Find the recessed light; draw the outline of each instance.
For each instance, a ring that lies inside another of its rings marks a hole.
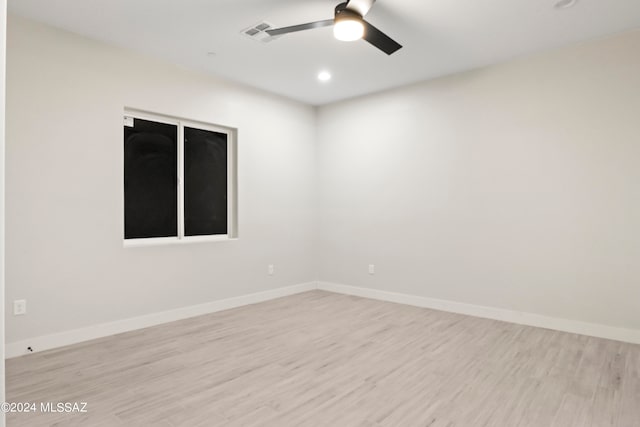
[[[331,74],[327,71],[321,71],[318,75],[317,77],[319,81],[325,82],[329,81],[331,78]]]
[[[577,0],[559,0],[555,3],[554,8],[559,9],[566,9],[574,6],[577,2]]]

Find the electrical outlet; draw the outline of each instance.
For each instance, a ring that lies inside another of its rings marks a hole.
[[[22,315],[26,314],[26,300],[22,299],[24,300],[14,300],[14,315]]]
[[[375,265],[373,264],[369,264],[368,269],[369,274],[373,275],[374,273],[375,275]]]
[[[275,273],[275,266],[273,264],[269,264],[268,267],[268,274],[270,275],[274,275]]]

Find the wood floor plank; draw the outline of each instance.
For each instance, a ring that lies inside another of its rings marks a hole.
[[[8,402],[88,402],[88,414],[60,413],[7,414],[7,426],[89,426],[93,427],[144,426],[177,427],[219,426],[384,427],[407,426],[451,427],[640,426],[640,346],[326,292],[314,291],[8,360],[6,364]]]

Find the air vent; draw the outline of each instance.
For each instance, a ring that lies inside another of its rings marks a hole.
[[[241,31],[242,34],[254,40],[259,41],[266,43],[274,40],[280,37],[278,36],[272,37],[266,32],[269,28],[273,28],[273,25],[265,22],[261,22],[256,24]]]

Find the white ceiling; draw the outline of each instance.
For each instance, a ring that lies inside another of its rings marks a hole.
[[[241,30],[264,20],[278,27],[332,18],[336,0],[9,0],[9,10],[15,13],[90,37],[167,59],[173,62],[257,87],[308,103],[318,105],[502,61],[522,55],[640,27],[640,0],[579,0],[575,7],[564,10],[554,10],[555,0],[377,0],[366,19],[405,47],[390,57],[363,41],[346,43],[335,40],[330,27],[285,35],[269,43],[252,40],[241,34]],[[334,78],[328,83],[320,83],[316,77],[321,68],[330,70]]]

